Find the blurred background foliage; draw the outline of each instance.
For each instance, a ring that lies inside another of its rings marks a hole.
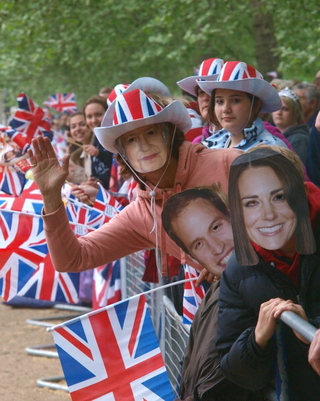
[[[75,92],[80,107],[89,96],[97,93],[102,86],[113,86],[119,83],[129,83],[141,76],[151,76],[162,80],[176,96],[180,94],[176,81],[191,75],[203,60],[210,57],[218,57],[228,60],[241,60],[253,65],[265,75],[267,71],[276,71],[285,79],[304,80],[311,81],[320,67],[320,0],[279,0],[275,1],[253,0],[170,0],[36,0],[0,0],[0,91],[5,91],[10,103],[16,105],[15,98],[21,92],[25,92],[40,105],[51,93],[66,92]]]

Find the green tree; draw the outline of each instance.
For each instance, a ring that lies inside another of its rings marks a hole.
[[[113,86],[119,83],[128,83],[140,76],[153,76],[165,82],[176,95],[180,93],[175,81],[193,74],[193,68],[198,66],[203,59],[210,57],[220,57],[226,60],[243,60],[255,66],[263,73],[276,69],[286,78],[311,80],[319,68],[320,30],[319,26],[320,8],[318,0],[280,0],[276,1],[250,0],[237,1],[233,0],[152,0],[63,0],[36,0],[0,0],[1,39],[0,44],[0,88],[7,89],[13,105],[18,93],[24,91],[40,104],[50,93],[75,91],[80,106],[90,96],[98,92],[99,88],[106,85]]]

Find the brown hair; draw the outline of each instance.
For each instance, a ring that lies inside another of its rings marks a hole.
[[[303,181],[305,181],[305,176],[303,168],[303,164],[299,156],[293,151],[288,148],[282,146],[274,145],[270,145],[264,144],[262,143],[246,150],[246,153],[249,153],[258,149],[270,149],[277,152],[281,154],[289,160],[294,166],[297,170]]]
[[[86,107],[90,104],[96,103],[101,105],[104,109],[106,111],[108,107],[107,103],[105,98],[99,95],[95,95],[95,96],[90,97],[85,103],[82,110],[84,115],[85,115],[85,111]]]
[[[193,201],[197,199],[202,199],[208,202],[223,214],[229,218],[229,212],[227,206],[227,196],[221,192],[220,184],[214,184],[211,186],[205,186],[188,189],[173,195],[165,202],[161,216],[164,229],[168,235],[185,253],[190,254],[190,252],[185,245],[180,239],[178,235],[173,228],[173,223],[187,206]]]
[[[308,201],[303,179],[293,164],[283,155],[271,149],[261,149],[257,148],[250,152],[246,152],[235,159],[232,164],[230,170],[228,191],[231,221],[233,231],[236,257],[239,263],[243,265],[254,265],[258,263],[258,257],[251,244],[245,227],[243,213],[242,205],[239,192],[238,182],[242,173],[250,168],[265,167],[271,167],[283,185],[285,197],[290,207],[295,214],[297,219],[297,223],[295,232],[296,236],[296,249],[299,254],[311,254],[315,252],[316,246],[309,215]]]

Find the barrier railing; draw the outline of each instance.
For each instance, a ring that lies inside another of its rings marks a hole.
[[[186,325],[182,323],[182,318],[177,312],[172,301],[166,295],[164,289],[160,289],[146,295],[147,300],[155,328],[158,335],[159,342],[166,366],[168,374],[174,393],[178,398],[182,363],[190,332],[190,325]],[[164,283],[160,280],[158,284],[144,282],[142,279],[145,268],[144,259],[144,252],[142,251],[125,257],[121,261],[121,290],[123,299],[159,287]],[[292,312],[287,311],[282,313],[280,319],[286,324],[305,338],[311,342],[316,332],[316,328]],[[37,384],[41,386],[68,391],[67,387],[56,383],[64,377],[57,376],[49,379],[38,379]],[[276,401],[276,397],[275,390],[271,388],[265,395],[267,401]],[[40,325],[43,322],[35,322]],[[83,310],[83,314],[87,311]]]

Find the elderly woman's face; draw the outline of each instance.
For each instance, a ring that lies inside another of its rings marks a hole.
[[[250,168],[242,173],[239,179],[238,185],[243,212],[245,226],[250,239],[257,244],[262,247],[269,250],[279,250],[285,254],[290,255],[295,252],[295,231],[297,222],[296,215],[290,207],[285,197],[283,185],[271,167],[258,167],[256,168]]]
[[[120,140],[129,163],[133,169],[140,173],[146,173],[156,171],[163,167],[167,160],[168,150],[168,146],[166,142],[163,124],[155,124],[142,127],[129,132],[121,136]]]

